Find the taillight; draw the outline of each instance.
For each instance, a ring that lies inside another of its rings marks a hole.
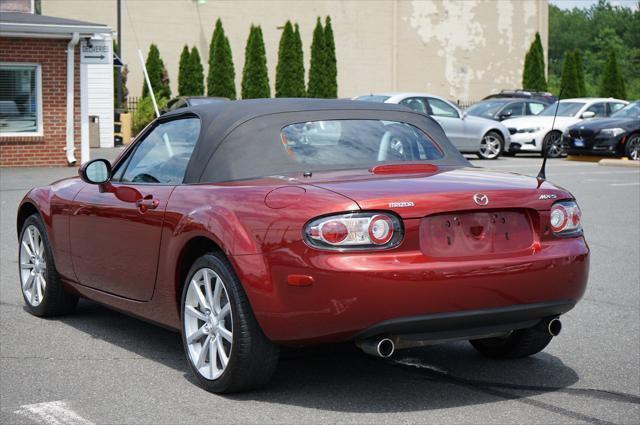
[[[581,213],[580,209],[575,201],[558,201],[551,207],[550,220],[551,230],[556,234],[565,236],[582,234],[582,228],[580,223],[581,219]]]
[[[396,246],[401,242],[403,235],[402,225],[399,218],[392,214],[380,212],[366,212],[362,213],[350,213],[323,217],[313,220],[306,225],[304,231],[305,242],[312,247],[334,250],[341,250],[388,249]]]

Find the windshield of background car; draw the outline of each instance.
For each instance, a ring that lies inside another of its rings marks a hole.
[[[635,102],[628,105],[627,106],[611,115],[611,117],[616,118],[631,118],[640,119],[640,102]]]
[[[225,100],[226,99],[218,98],[191,98],[189,103],[193,106],[201,105],[206,104],[224,102]]]
[[[374,102],[379,103],[383,103],[390,98],[390,96],[378,95],[367,95],[363,96],[356,97],[355,100],[362,101]]]
[[[332,120],[328,121],[313,121],[288,125],[282,130],[281,137],[283,145],[289,156],[298,162],[307,164],[332,166],[393,161],[410,161],[433,160],[444,158],[444,154],[440,147],[428,136],[416,127],[402,122],[375,120]]]
[[[584,102],[560,102],[558,109],[557,116],[573,117],[585,104]],[[558,102],[555,102],[542,111],[538,116],[554,116]]]
[[[509,101],[487,101],[483,102],[477,103],[467,109],[467,113],[471,115],[478,116],[492,117]]]

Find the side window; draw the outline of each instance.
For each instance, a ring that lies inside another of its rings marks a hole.
[[[609,111],[608,115],[610,115],[616,112],[621,109],[625,106],[625,104],[616,102],[610,102],[612,103],[608,103],[608,107]]]
[[[501,116],[508,117],[512,117],[519,116],[523,115],[523,110],[524,102],[515,102],[510,104],[509,104],[504,108],[500,114]]]
[[[606,116],[605,105],[604,101],[599,103],[596,103],[591,106],[587,108],[585,112],[594,112],[596,117],[602,116]]]
[[[166,122],[158,124],[139,144],[132,153],[120,181],[136,183],[177,184],[182,183],[191,154],[198,139],[200,128],[200,120],[196,118],[186,118]]]
[[[459,115],[456,109],[447,103],[442,100],[430,97],[428,100],[431,111],[433,116],[450,117],[459,118]]]
[[[408,98],[401,101],[400,104],[406,106],[415,111],[418,112],[426,114],[428,113],[426,105],[422,98],[413,97],[412,98]]]
[[[533,102],[529,102],[528,104],[527,102],[527,110],[526,115],[538,115],[541,111],[545,109],[546,105],[542,103]]]

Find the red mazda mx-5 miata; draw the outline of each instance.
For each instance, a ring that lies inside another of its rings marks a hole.
[[[570,310],[583,295],[588,276],[589,252],[580,224],[580,210],[570,193],[538,178],[473,168],[448,141],[440,126],[428,116],[393,105],[346,101],[302,99],[270,99],[238,101],[189,107],[165,114],[149,125],[113,164],[99,158],[83,165],[78,176],[30,190],[18,208],[17,222],[21,287],[28,311],[39,317],[70,313],[81,296],[180,331],[190,367],[205,389],[216,392],[244,391],[266,383],[276,368],[280,346],[296,346],[352,340],[368,354],[390,357],[396,349],[464,338],[488,358],[517,358],[540,352],[560,330],[559,316]]]

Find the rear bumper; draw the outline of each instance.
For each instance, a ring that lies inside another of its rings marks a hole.
[[[389,335],[399,335],[422,341],[428,341],[464,338],[465,339],[535,326],[542,319],[561,315],[573,308],[575,304],[573,301],[552,301],[539,303],[515,305],[498,308],[442,313],[393,319],[378,323],[357,334],[354,339],[363,339]]]
[[[328,253],[300,247],[276,250],[266,254],[237,256],[232,260],[260,325],[268,338],[278,343],[293,344],[340,341],[384,331],[387,325],[399,323],[402,333],[436,332],[445,322],[441,317],[454,318],[455,327],[464,330],[480,317],[492,325],[503,320],[510,326],[521,321],[527,323],[567,311],[583,296],[588,278],[589,249],[583,237],[544,241],[540,250],[527,255],[441,260],[428,259],[419,251],[390,250],[377,253]],[[303,287],[287,285],[287,277],[292,274],[312,276],[314,283]],[[550,310],[529,308],[541,302],[555,307]],[[485,315],[477,313],[488,309],[500,313]]]

